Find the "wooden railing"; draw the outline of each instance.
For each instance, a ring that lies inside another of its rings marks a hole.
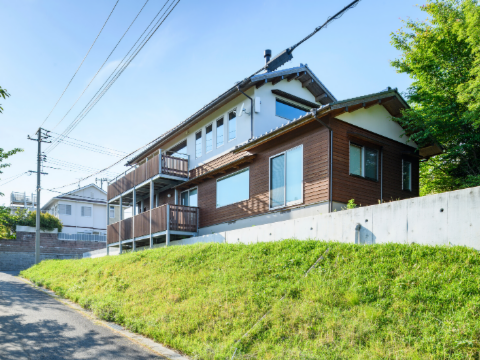
[[[189,171],[188,170],[188,159],[169,155],[162,153],[161,156],[161,172],[160,169],[160,162],[159,155],[155,155],[155,156],[114,182],[108,185],[107,192],[107,198],[109,200],[115,197],[153,177],[160,173],[162,174],[184,178],[188,178]]]
[[[188,178],[188,159],[162,154],[162,173],[169,175],[181,177]]]
[[[135,216],[107,226],[107,243],[109,244],[131,239],[135,236],[135,238],[150,235],[150,215],[151,217],[151,230],[152,234],[168,230],[175,231],[194,232],[198,232],[198,219],[199,209],[196,207],[192,207],[180,205],[163,205],[148,211],[144,212]],[[169,228],[167,225],[167,209],[169,209],[169,221],[170,219]]]
[[[180,205],[170,205],[170,230],[182,231],[191,232],[197,232],[197,226],[198,208]]]

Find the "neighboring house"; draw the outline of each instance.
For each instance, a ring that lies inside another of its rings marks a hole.
[[[109,245],[124,248],[153,245],[196,235],[201,235],[334,211],[343,209],[350,198],[360,205],[369,205],[381,202],[419,196],[419,161],[441,152],[441,148],[435,143],[420,149],[391,117],[401,117],[401,110],[409,107],[395,88],[357,98],[338,101],[305,64],[295,68],[264,73],[247,78],[231,88],[181,123],[160,137],[151,145],[127,163],[132,169],[108,185],[108,204],[133,206],[133,217],[108,225],[107,240]]]
[[[94,184],[90,184],[81,188],[62,194],[52,198],[42,207],[42,211],[46,211],[62,220],[63,228],[62,233],[70,235],[78,234],[87,235],[106,235],[107,217],[106,208],[107,204],[107,196],[106,192]],[[114,222],[120,219],[119,206],[111,205],[109,213],[110,221]]]

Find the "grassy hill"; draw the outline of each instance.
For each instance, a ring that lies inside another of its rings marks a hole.
[[[23,272],[22,276],[92,310],[103,319],[114,321],[133,331],[143,334],[198,359],[230,359],[237,346],[236,359],[480,359],[480,254],[475,250],[459,247],[432,247],[413,245],[384,245],[362,246],[314,241],[286,241],[248,245],[204,244],[189,246],[176,246],[96,259],[45,261]],[[238,343],[239,339],[271,308],[271,312]],[[322,254],[324,258],[306,277],[302,276]]]

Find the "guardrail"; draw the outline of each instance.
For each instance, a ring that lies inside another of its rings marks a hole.
[[[58,239],[61,240],[85,241],[104,242],[106,242],[108,236],[104,235],[80,234],[74,234],[60,233],[62,232],[58,233]]]

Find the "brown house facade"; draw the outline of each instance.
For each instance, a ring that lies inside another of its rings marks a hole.
[[[309,70],[303,73],[297,67],[288,72],[280,71],[251,78],[240,93],[224,94],[210,104],[210,112],[195,115],[178,126],[128,163],[133,166],[131,171],[108,185],[108,200],[113,204],[132,206],[134,216],[108,226],[107,241],[110,246],[133,248],[171,242],[182,238],[230,230],[316,214],[342,210],[351,198],[359,205],[370,205],[382,202],[419,196],[419,161],[442,151],[437,144],[419,149],[392,118],[401,116],[401,111],[408,106],[396,90],[389,89],[383,92],[338,102]],[[243,101],[249,102],[244,93],[256,105],[249,114]],[[283,123],[274,124],[280,117]]]

